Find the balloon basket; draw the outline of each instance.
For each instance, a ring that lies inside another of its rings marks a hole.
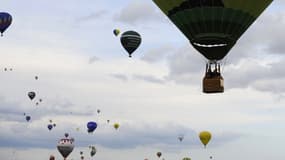
[[[210,77],[205,76],[203,79],[203,92],[208,94],[211,93],[223,93],[224,91],[224,80],[222,76],[220,75],[216,76]]]

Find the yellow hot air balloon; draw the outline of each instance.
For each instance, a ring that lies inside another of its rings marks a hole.
[[[200,141],[204,144],[205,148],[206,146],[209,142],[211,139],[211,133],[207,131],[203,131],[202,132],[201,131],[199,135]]]
[[[113,125],[116,130],[118,129],[120,125],[117,123],[116,123]]]

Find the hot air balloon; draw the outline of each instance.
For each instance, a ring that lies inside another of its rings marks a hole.
[[[179,141],[182,142],[184,138],[184,136],[183,135],[179,135],[178,138]]]
[[[109,121],[111,120],[107,120],[107,123],[111,122]]]
[[[98,115],[101,111],[100,109],[97,109],[97,110]]]
[[[36,94],[36,93],[32,91],[28,93],[28,97],[32,100],[35,98]]]
[[[211,133],[207,131],[203,131],[201,132],[200,132],[199,136],[200,140],[204,145],[205,149],[206,147],[206,146],[211,139]]]
[[[31,116],[26,116],[26,121],[29,122],[31,120]]]
[[[49,160],[55,160],[55,157],[52,155],[51,154]]]
[[[91,148],[90,155],[92,158],[96,153],[97,151],[95,146],[89,146],[90,150]]]
[[[153,0],[154,2],[169,18],[180,30],[188,39],[194,48],[204,56],[208,61],[206,68],[206,73],[203,82],[203,93],[215,93],[224,92],[223,78],[220,72],[220,62],[228,53],[242,35],[258,17],[270,4],[274,0]],[[212,71],[212,66],[214,66],[215,71]]]
[[[12,21],[12,16],[8,13],[4,12],[0,12],[0,28],[1,36],[3,36],[3,34],[7,28],[11,25]]]
[[[120,30],[118,29],[114,29],[113,32],[114,35],[117,36],[120,34]]]
[[[157,154],[155,154],[159,157],[157,158],[160,158],[162,154],[161,152],[157,152]]]
[[[53,125],[50,124],[46,127],[50,130],[52,130],[53,126]]]
[[[191,160],[191,158],[187,157],[185,157],[181,160]]]
[[[212,159],[214,157],[211,156],[208,158]]]
[[[134,31],[128,31],[124,32],[121,36],[120,40],[122,45],[129,54],[129,57],[132,57],[132,53],[138,48],[141,43],[141,38],[140,34]]]
[[[113,126],[116,130],[120,127],[119,123],[115,123]]]
[[[60,153],[64,158],[64,160],[68,157],[69,154],[73,151],[74,147],[74,139],[68,138],[68,134],[65,134],[65,138],[60,139],[60,141],[58,143],[57,148]]]
[[[88,133],[90,133],[94,132],[97,127],[97,123],[92,121],[91,121],[87,123]]]
[[[38,80],[38,76],[35,76],[35,80]]]
[[[52,127],[56,127],[56,123],[52,124],[54,126]]]

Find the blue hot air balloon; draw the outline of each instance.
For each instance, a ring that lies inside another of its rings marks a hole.
[[[29,122],[31,120],[31,116],[26,116],[26,121]]]
[[[0,12],[0,30],[1,36],[3,36],[3,32],[11,25],[12,21],[12,16],[8,13],[4,12]]]
[[[54,125],[50,124],[46,127],[50,130],[52,130],[53,126]]]
[[[94,132],[97,127],[97,123],[92,121],[91,121],[87,123],[88,133],[90,133]]]

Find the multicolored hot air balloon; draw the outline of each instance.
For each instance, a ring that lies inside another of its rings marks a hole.
[[[0,32],[2,37],[3,35],[3,34],[7,28],[11,25],[12,21],[12,16],[8,13],[4,12],[0,12]]]
[[[210,132],[206,131],[201,131],[203,132],[200,132],[199,136],[200,140],[203,144],[206,149],[206,147],[207,143],[208,144],[211,139],[211,137],[212,137]]]
[[[68,134],[65,134],[65,138],[60,139],[60,140],[57,145],[57,148],[60,153],[64,158],[64,160],[66,160],[66,159],[73,150],[74,148],[74,139],[72,138],[68,138]]]
[[[274,0],[153,0],[154,2],[169,18],[180,30],[188,39],[194,48],[204,56],[208,61],[206,68],[206,74],[203,80],[203,93],[216,93],[224,91],[223,78],[220,73],[220,62],[229,52],[243,34],[270,4]],[[216,70],[212,71],[212,66],[213,64]]]
[[[122,45],[129,54],[129,57],[132,57],[133,52],[140,46],[142,40],[140,34],[134,31],[127,31],[125,32],[121,35],[120,41],[121,40]]]
[[[120,34],[120,30],[118,29],[114,29],[113,32],[114,35],[117,36]]]

